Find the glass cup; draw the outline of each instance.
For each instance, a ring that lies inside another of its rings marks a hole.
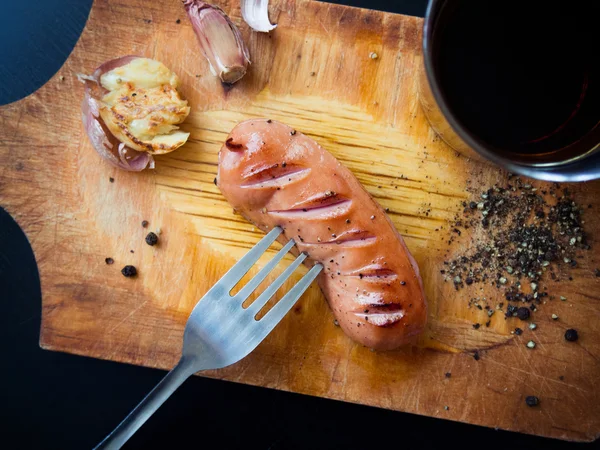
[[[512,172],[540,179],[554,181],[582,181],[600,178],[600,34],[594,30],[600,13],[600,2],[583,0],[529,1],[499,0],[430,0],[425,19],[423,33],[423,62],[419,76],[419,96],[421,105],[431,126],[449,146],[461,153],[478,160],[496,163]]]

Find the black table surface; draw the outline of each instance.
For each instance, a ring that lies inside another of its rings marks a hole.
[[[230,382],[194,377],[186,382],[127,444],[126,449],[147,448],[299,449],[442,448],[533,448],[556,449],[571,448],[574,444],[469,425],[238,384]],[[163,371],[41,350],[38,345],[41,307],[41,291],[35,258],[26,237],[14,221],[0,206],[0,368],[0,449],[90,449],[106,435],[164,375]],[[83,28],[91,6],[91,0],[55,0],[33,1],[3,0],[0,5],[0,106],[16,101],[35,91],[59,70],[71,51]],[[338,3],[420,16],[424,15],[427,0],[398,0],[394,2],[371,0],[343,0]],[[582,445],[590,449],[598,445]]]

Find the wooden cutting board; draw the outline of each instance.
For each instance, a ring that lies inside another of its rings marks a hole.
[[[421,267],[430,307],[430,323],[418,346],[385,353],[374,352],[353,343],[335,326],[326,301],[313,285],[288,316],[255,352],[235,366],[202,375],[245,383],[556,438],[591,442],[600,433],[600,297],[600,279],[593,276],[593,268],[600,263],[600,246],[595,238],[599,224],[600,183],[588,183],[572,187],[579,202],[593,206],[585,216],[593,248],[573,272],[574,280],[561,286],[561,294],[569,298],[537,313],[536,350],[525,348],[526,337],[509,333],[517,325],[496,313],[488,328],[473,329],[472,324],[481,320],[482,311],[467,307],[469,291],[457,291],[439,275],[443,260],[468,246],[472,237],[465,233],[448,248],[449,223],[470,195],[466,190],[504,180],[506,173],[459,156],[435,137],[418,106],[415,77],[420,63],[421,19],[302,0],[271,0],[271,18],[280,25],[270,35],[253,33],[241,20],[238,1],[219,2],[241,28],[253,58],[248,75],[231,89],[224,89],[208,70],[180,1],[96,0],[80,41],[60,72],[34,95],[0,110],[0,202],[23,227],[35,251],[42,281],[43,315],[40,344],[47,349],[167,369],[177,362],[186,318],[199,298],[262,234],[233,212],[214,185],[218,148],[231,128],[242,119],[264,116],[286,122],[317,140],[348,166],[389,213]],[[184,127],[192,133],[189,143],[177,152],[157,158],[156,170],[137,174],[122,172],[103,162],[91,148],[81,126],[79,106],[83,91],[74,74],[89,73],[102,62],[123,54],[137,54],[161,60],[179,74],[193,111]],[[572,345],[561,337],[570,325],[580,330],[581,339]],[[159,246],[149,247],[143,241],[147,231],[161,229]],[[128,263],[140,270],[137,279],[125,279],[119,272]],[[540,396],[541,406],[528,408],[523,400],[528,395]],[[114,257],[115,265],[105,265],[105,257]],[[550,313],[559,314],[560,321],[551,321]],[[149,229],[141,228],[142,220],[149,220]],[[477,348],[481,359],[472,358]]]

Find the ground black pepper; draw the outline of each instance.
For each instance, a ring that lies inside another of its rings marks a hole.
[[[106,257],[108,258],[105,258],[105,263],[108,265],[112,265],[114,263],[114,259],[110,257]]]
[[[146,228],[149,224],[150,223],[146,220],[143,220],[141,224],[143,228]]]
[[[525,321],[530,315],[526,309],[519,309],[511,303],[529,303],[533,311],[549,295],[546,279],[553,279],[553,285],[560,282],[559,273],[562,278],[572,279],[568,272],[577,266],[583,251],[588,251],[590,247],[583,225],[582,215],[585,208],[576,203],[571,192],[564,190],[557,184],[547,191],[541,191],[534,185],[513,176],[503,185],[496,185],[476,194],[477,198],[462,202],[463,208],[450,225],[451,234],[448,245],[460,238],[462,231],[469,229],[469,236],[473,241],[466,251],[444,262],[444,270],[440,272],[445,281],[453,283],[455,290],[467,288],[474,289],[477,284],[493,285],[509,303],[505,311],[505,318],[517,317]],[[468,307],[477,306],[482,299],[470,298]],[[600,268],[593,273],[600,278]],[[498,300],[492,296],[489,300]]]
[[[154,232],[149,232],[145,238],[145,241],[148,245],[153,246],[157,244],[158,242],[158,237]]]
[[[508,317],[512,317],[514,314],[516,317],[516,313],[518,309],[517,307],[511,304],[510,303],[507,307],[507,310],[505,316]]]
[[[137,270],[134,266],[130,265],[126,265],[121,271],[122,275],[126,277],[135,277],[137,274]]]
[[[445,378],[449,378],[451,377],[451,373],[450,372],[446,372],[445,374]]]
[[[112,183],[114,182],[114,178],[113,177],[109,177],[109,182]]]
[[[523,332],[523,330],[522,329],[517,327],[516,329],[515,327],[514,334],[518,336],[522,334]]]
[[[534,407],[539,405],[539,398],[535,396],[527,396],[525,400],[526,404],[530,407]]]
[[[578,340],[578,334],[577,330],[573,329],[567,329],[564,335],[564,336],[567,341],[574,342]]]
[[[477,361],[479,361],[480,357],[479,352],[477,351],[475,351],[473,355],[473,358]]]

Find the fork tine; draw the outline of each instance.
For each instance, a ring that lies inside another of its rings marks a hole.
[[[297,284],[293,286],[277,304],[259,321],[266,335],[280,322],[319,274],[324,267],[320,264],[316,264],[309,271]]]
[[[275,227],[264,237],[245,255],[219,280],[215,286],[219,285],[226,288],[228,293],[235,286],[266,251],[282,232],[281,227]]]
[[[285,269],[275,280],[275,281],[266,288],[261,294],[246,310],[250,315],[255,316],[258,312],[284,283],[304,260],[308,256],[304,253],[301,253],[292,264]]]
[[[259,272],[234,296],[235,299],[244,302],[248,297],[260,284],[273,269],[295,244],[294,240],[292,238]]]

